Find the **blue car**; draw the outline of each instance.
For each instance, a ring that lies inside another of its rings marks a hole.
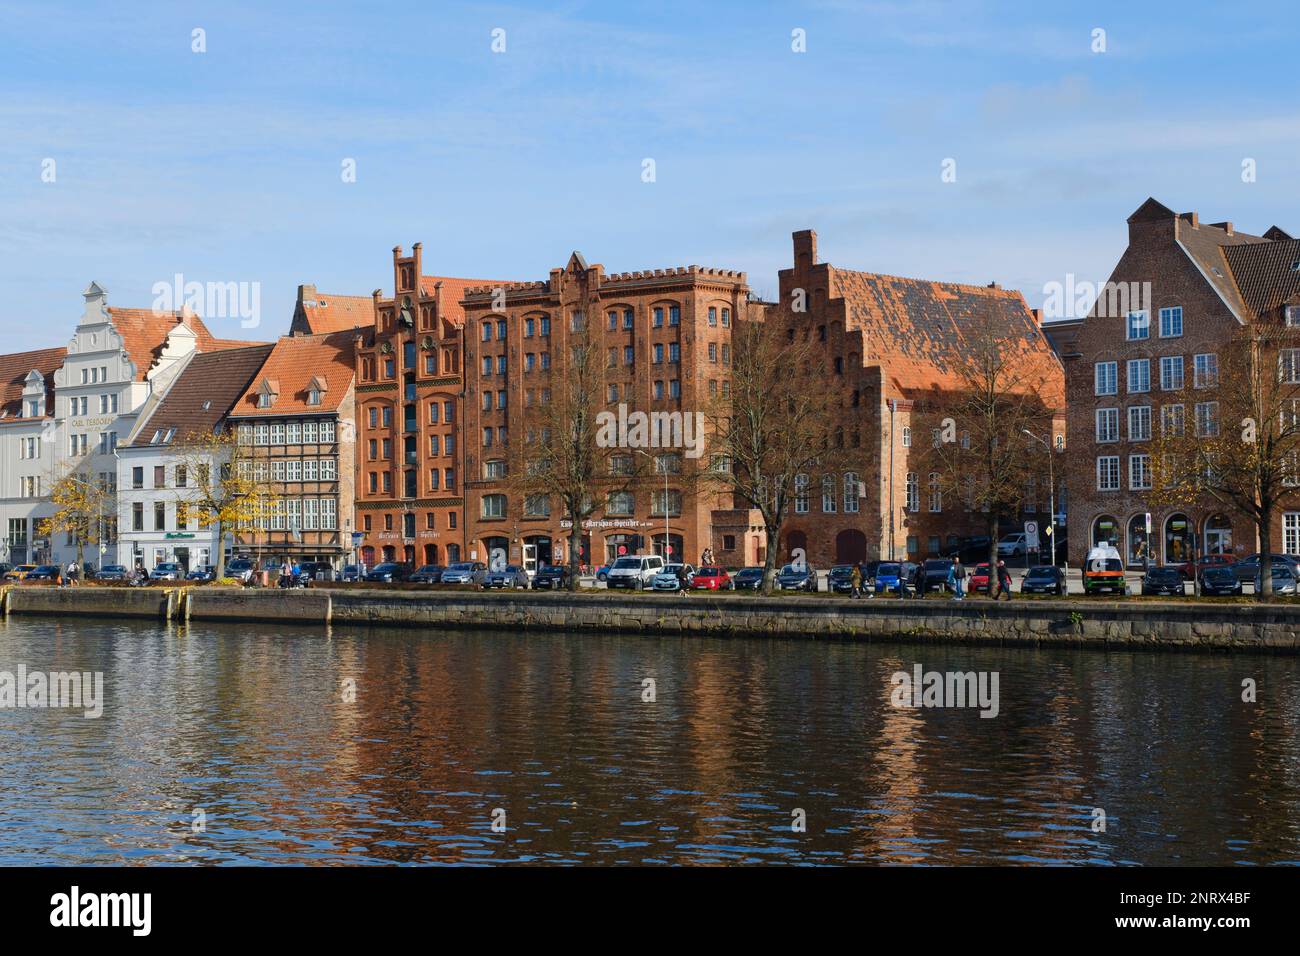
[[[876,593],[883,593],[898,590],[900,573],[910,582],[916,566],[910,562],[883,562],[877,567],[876,578]]]

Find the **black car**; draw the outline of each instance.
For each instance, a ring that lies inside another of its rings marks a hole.
[[[828,586],[830,591],[834,593],[852,593],[852,579],[853,565],[836,565],[831,568],[828,574]]]
[[[386,562],[378,565],[365,575],[364,580],[370,582],[391,583],[408,581],[413,573],[408,565],[392,562]]]
[[[432,564],[422,566],[411,575],[409,580],[414,583],[436,584],[441,583],[442,573],[446,570],[444,566]]]
[[[569,582],[569,571],[567,567],[554,565],[544,565],[534,574],[531,584],[531,589],[542,589],[563,590],[568,588]]]
[[[1200,572],[1199,579],[1201,594],[1205,596],[1234,595],[1242,595],[1243,587],[1232,566],[1206,567]]]
[[[735,590],[761,590],[764,572],[764,567],[747,567],[739,570],[731,576]]]
[[[1246,557],[1232,566],[1239,582],[1252,582],[1258,577],[1261,560],[1261,555],[1257,553]],[[1271,557],[1273,566],[1288,568],[1294,573],[1300,573],[1300,567],[1294,557],[1274,553]]]
[[[1022,580],[1021,587],[1021,593],[1039,593],[1063,596],[1067,595],[1067,584],[1064,572],[1058,567],[1047,565],[1030,568]]]
[[[1181,596],[1186,596],[1185,582],[1177,567],[1162,566],[1150,568],[1143,576],[1141,584],[1141,595],[1159,595],[1163,594]]]
[[[335,572],[333,566],[327,562],[307,562],[300,565],[300,573],[309,581],[327,582],[334,580]]]
[[[923,593],[933,590],[943,591],[953,566],[953,561],[946,559],[931,559],[925,561],[922,566],[922,576],[919,590]]]
[[[23,580],[27,582],[40,580],[49,581],[60,579],[60,565],[42,565],[29,572]]]
[[[816,571],[809,565],[798,566],[791,564],[786,564],[778,574],[776,581],[777,587],[783,590],[793,590],[816,591]]]
[[[121,565],[105,565],[95,574],[95,579],[100,581],[115,580],[126,580],[129,572],[125,566]]]

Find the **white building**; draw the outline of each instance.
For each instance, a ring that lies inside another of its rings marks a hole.
[[[38,520],[51,514],[50,489],[64,475],[78,466],[112,489],[118,484],[117,446],[134,429],[137,418],[152,395],[163,393],[192,353],[244,346],[247,342],[216,339],[194,314],[108,307],[106,291],[93,281],[83,294],[85,308],[66,348],[0,356],[0,373],[6,373],[0,410],[0,527],[5,534],[0,561],[65,564],[76,555],[76,542],[67,535],[41,536]],[[87,555],[87,563],[126,563],[126,556],[117,554],[116,531],[117,515],[105,514],[107,546],[104,555]]]

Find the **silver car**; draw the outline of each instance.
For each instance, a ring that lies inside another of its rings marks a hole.
[[[486,566],[481,562],[464,562],[451,565],[442,573],[441,583],[445,585],[467,584],[472,585],[482,585],[486,577]]]
[[[676,591],[681,589],[681,584],[676,573],[683,565],[675,563],[666,565],[652,580],[652,589],[657,590]],[[689,564],[684,565],[686,572],[686,586],[689,587],[695,572],[695,568]]]
[[[510,565],[500,570],[486,572],[483,582],[483,588],[514,588],[528,588],[530,581],[526,570],[520,566]]]

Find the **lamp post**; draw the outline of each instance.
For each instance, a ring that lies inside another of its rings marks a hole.
[[[1041,437],[1026,429],[1022,429],[1023,433],[1044,445],[1047,453],[1049,468],[1049,508],[1050,512],[1049,533],[1051,540],[1051,556],[1052,566],[1056,568],[1056,545],[1055,522],[1056,515],[1054,493],[1053,448],[1050,440]]]

